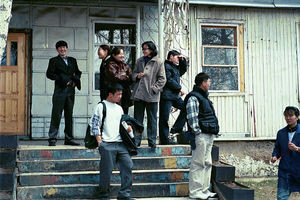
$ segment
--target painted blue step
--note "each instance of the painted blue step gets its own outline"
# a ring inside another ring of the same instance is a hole
[[[98,186],[94,184],[80,184],[76,185],[55,185],[35,186],[17,187],[17,200],[24,200],[31,199],[29,200],[40,199],[84,199],[97,198],[96,193]],[[188,196],[188,183],[184,182],[185,183],[143,183],[133,184],[131,195],[133,197],[174,197],[178,196],[179,197]],[[120,185],[116,184],[111,184],[111,197],[115,198],[120,187]]]
[[[19,186],[28,186],[51,185],[77,184],[85,184],[99,184],[99,171],[85,171],[83,172],[59,172],[37,173],[27,173],[19,174]],[[159,182],[163,183],[170,182],[188,182],[189,169],[163,169],[159,170],[133,170],[133,183],[144,183]],[[119,171],[113,171],[111,178],[111,183],[120,183],[120,176]]]
[[[94,158],[92,159],[79,159],[57,160],[30,161],[19,161],[17,164],[19,172],[47,172],[54,171],[58,172],[75,171],[94,171],[99,170],[99,164],[100,158]],[[146,169],[168,169],[185,168],[189,168],[190,162],[190,156],[169,156],[165,157],[133,157],[133,169],[145,170]]]

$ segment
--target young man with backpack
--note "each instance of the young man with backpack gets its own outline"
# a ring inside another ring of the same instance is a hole
[[[106,108],[106,114],[103,126],[103,131],[101,132],[102,121],[103,113],[103,104],[99,103],[96,107],[90,121],[91,131],[91,135],[95,137],[98,143],[99,148],[99,152],[101,156],[100,165],[100,176],[99,189],[98,193],[101,200],[109,200],[110,179],[114,165],[115,161],[120,171],[121,181],[121,188],[118,194],[117,200],[133,200],[130,197],[130,193],[132,185],[132,171],[133,163],[130,156],[128,151],[121,138],[119,125],[121,118],[123,114],[123,110],[121,106],[117,104],[121,100],[123,87],[119,83],[114,83],[109,85],[107,89],[108,94],[107,98],[103,102]],[[127,131],[129,132],[133,129],[128,125]]]

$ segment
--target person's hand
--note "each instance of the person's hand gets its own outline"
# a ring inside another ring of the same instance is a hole
[[[144,73],[140,73],[137,75],[137,79],[138,77],[139,79],[144,76]]]
[[[299,146],[298,148],[294,143],[290,142],[288,144],[288,148],[293,151],[298,151],[299,150]]]
[[[131,125],[128,125],[127,131],[129,134],[132,130],[132,129]]]
[[[182,90],[180,90],[180,96],[186,95],[184,94],[186,93]]]
[[[271,162],[274,163],[277,159],[277,157],[275,156],[271,158]]]

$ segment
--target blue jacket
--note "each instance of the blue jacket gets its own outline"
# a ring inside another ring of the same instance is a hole
[[[288,149],[288,141],[289,143],[288,134],[288,128],[287,126],[282,129],[278,131],[275,146],[273,151],[272,156],[276,156],[277,158],[281,157],[279,165],[278,176],[281,176],[285,177],[287,173],[288,174],[292,177],[293,180],[297,182],[298,183],[292,183],[293,186],[298,185],[298,187],[297,188],[293,187],[292,190],[295,191],[300,191],[300,153],[295,151],[292,151]],[[292,141],[296,146],[300,147],[300,124],[297,124],[298,127],[296,131],[292,140]]]
[[[165,62],[165,69],[167,82],[166,83],[161,94],[161,98],[167,100],[178,100],[176,99],[180,98],[180,93],[179,95],[181,88],[180,82],[180,78],[187,70],[187,65],[186,60],[184,57],[182,61],[181,59],[178,66],[175,65],[171,62],[167,60]]]

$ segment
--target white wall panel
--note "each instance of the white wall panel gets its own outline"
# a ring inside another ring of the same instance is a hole
[[[210,8],[202,6],[192,7],[192,10],[195,14],[195,19],[191,13],[191,26],[199,26],[199,21],[222,22],[236,22],[244,24],[244,52],[245,84],[245,96],[227,96],[223,94],[213,94],[212,99],[216,108],[218,116],[220,120],[221,132],[228,133],[251,132],[251,137],[268,138],[274,138],[278,129],[286,125],[282,114],[285,107],[289,105],[299,106],[298,97],[297,53],[297,44],[296,23],[300,21],[300,14],[299,9],[268,9],[246,8],[227,8],[219,7]],[[197,56],[199,46],[191,45],[191,56]],[[197,40],[197,35],[196,28],[191,28],[191,40]],[[197,73],[201,71],[200,61],[195,62],[196,59],[192,59],[192,66],[198,66]],[[194,79],[194,74],[190,74],[190,79]]]

